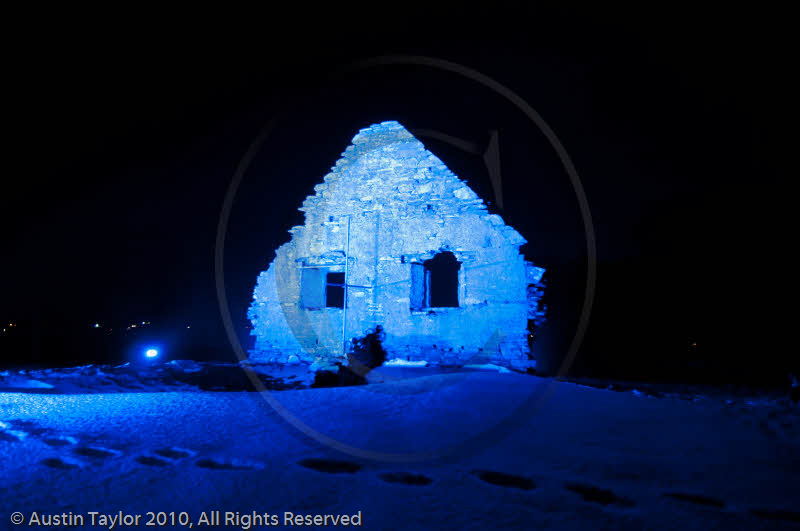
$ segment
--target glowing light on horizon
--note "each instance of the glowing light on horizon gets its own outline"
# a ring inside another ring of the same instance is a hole
[[[154,358],[158,356],[158,352],[155,348],[151,348],[147,350],[146,349],[145,356],[148,358]]]

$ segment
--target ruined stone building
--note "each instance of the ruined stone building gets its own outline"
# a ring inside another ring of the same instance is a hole
[[[390,359],[421,360],[457,365],[488,361],[507,366],[525,366],[529,359],[529,321],[542,316],[540,300],[543,270],[526,261],[518,249],[527,241],[497,215],[489,213],[483,201],[403,126],[391,120],[361,130],[300,209],[305,213],[305,224],[290,229],[291,240],[278,248],[273,262],[259,275],[248,314],[255,340],[250,359],[262,361],[342,361],[349,341],[381,325],[385,332],[384,346]]]

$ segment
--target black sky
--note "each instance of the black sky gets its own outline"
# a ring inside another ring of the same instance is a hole
[[[19,320],[34,314],[81,323],[152,320],[195,323],[217,339],[220,329],[213,277],[215,234],[224,195],[238,162],[263,125],[277,115],[277,128],[251,165],[237,196],[227,241],[226,268],[232,309],[241,326],[256,274],[270,262],[274,248],[288,240],[287,228],[303,222],[297,207],[330,168],[359,128],[393,118],[410,128],[434,129],[484,146],[491,128],[499,131],[506,206],[500,214],[529,240],[524,254],[541,265],[581,268],[587,250],[574,193],[556,156],[538,130],[502,98],[466,79],[424,67],[382,67],[335,77],[338,66],[384,54],[419,54],[461,63],[501,82],[529,102],[559,135],[582,179],[594,219],[601,270],[597,297],[609,306],[649,301],[657,316],[685,308],[687,316],[678,336],[708,334],[732,317],[730,284],[741,281],[732,262],[766,261],[774,232],[763,233],[776,211],[771,180],[778,169],[772,156],[787,90],[787,41],[778,15],[745,12],[617,13],[600,12],[529,16],[509,14],[476,22],[399,20],[338,26],[319,32],[306,25],[275,20],[246,30],[125,29],[118,27],[44,28],[11,46],[5,69],[8,162],[2,189],[2,294],[0,317]],[[491,189],[480,159],[437,141],[420,139],[484,197],[491,200]],[[722,314],[713,324],[702,315]]]

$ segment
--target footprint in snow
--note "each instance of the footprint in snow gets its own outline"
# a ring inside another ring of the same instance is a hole
[[[193,451],[185,449],[174,447],[166,448],[155,450],[155,454],[164,458],[172,460],[175,460],[193,456],[196,455]]]
[[[13,422],[14,430],[9,423],[0,421],[0,440],[8,440],[17,441],[32,437],[37,438],[49,446],[57,447],[64,446],[75,445],[79,442],[76,438],[69,436],[57,434],[54,430],[43,427],[32,421],[19,420]]]
[[[0,421],[0,441],[18,442],[25,439],[29,434],[28,432],[18,429],[12,429],[12,426],[6,422]]]
[[[171,448],[164,448],[156,450],[153,453],[157,455],[146,455],[140,456],[135,459],[138,463],[149,466],[156,466],[163,467],[171,464],[178,460],[189,457],[194,456],[196,452],[180,448],[173,447]]]
[[[619,496],[610,490],[591,485],[579,483],[565,483],[565,488],[570,491],[580,494],[585,501],[596,503],[603,505],[607,505],[611,504],[625,506],[629,507],[635,505],[633,501]]]
[[[19,430],[12,430],[0,430],[0,441],[17,442],[23,440],[27,437],[27,433],[23,432]]]
[[[363,467],[359,464],[354,462],[319,458],[309,458],[298,461],[298,465],[318,471],[332,474],[341,473],[346,473],[353,474]]]
[[[78,455],[95,459],[104,459],[120,455],[120,452],[110,449],[99,447],[84,446],[76,448],[72,452]]]
[[[524,490],[531,490],[535,488],[535,484],[531,479],[524,477],[495,471],[485,470],[476,470],[472,473],[483,481],[493,485]]]
[[[198,460],[195,464],[197,467],[216,470],[254,470],[262,467],[258,464],[236,460],[224,461],[217,460],[210,458],[205,458]]]
[[[700,505],[722,508],[725,507],[725,502],[708,496],[685,493],[674,492],[672,493],[665,493],[664,496],[674,499]]]
[[[65,460],[57,457],[47,458],[41,461],[44,465],[52,468],[63,469],[70,469],[77,468],[81,467],[81,464],[77,462],[69,460]]]

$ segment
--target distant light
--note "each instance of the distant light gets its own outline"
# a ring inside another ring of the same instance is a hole
[[[145,325],[145,322],[144,321],[140,324]]]
[[[137,326],[136,324],[132,324],[131,326],[132,328],[136,328]]]
[[[145,356],[148,358],[153,358],[157,356],[158,355],[158,351],[155,349],[151,349],[153,348],[149,349],[145,352]]]
[[[95,323],[94,326],[94,328],[98,328],[101,326],[97,323]]]

